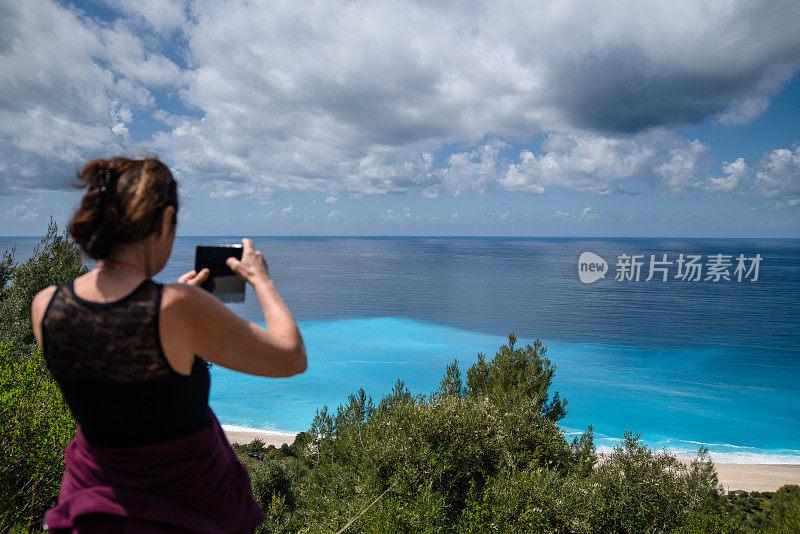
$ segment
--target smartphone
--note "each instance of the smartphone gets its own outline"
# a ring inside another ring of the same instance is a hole
[[[201,286],[219,298],[222,302],[245,302],[245,282],[227,266],[226,261],[228,257],[234,257],[241,260],[243,250],[242,245],[208,246],[200,245],[196,246],[195,271],[199,273],[204,268],[211,270],[208,278]]]

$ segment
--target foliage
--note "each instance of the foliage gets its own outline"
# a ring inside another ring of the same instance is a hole
[[[15,525],[29,528],[40,523],[44,512],[55,504],[64,467],[63,458],[64,449],[74,434],[74,422],[57,386],[49,375],[42,355],[36,346],[31,328],[30,311],[31,302],[36,293],[47,286],[63,283],[85,272],[78,248],[69,242],[66,234],[59,234],[56,224],[51,220],[48,230],[28,260],[19,265],[15,260],[15,250],[5,251],[0,267],[0,458],[0,531],[7,531]]]
[[[668,454],[651,452],[633,434],[626,434],[624,443],[597,465],[592,429],[568,443],[556,422],[565,415],[566,400],[549,393],[554,371],[540,342],[515,348],[516,338],[510,334],[508,345],[502,346],[490,362],[482,354],[468,372],[465,386],[456,361],[448,366],[438,389],[429,395],[412,395],[399,379],[391,393],[375,404],[361,388],[333,413],[326,408],[319,410],[309,431],[298,436],[294,444],[280,449],[268,448],[263,461],[246,457],[247,448],[238,449],[250,470],[256,497],[268,516],[259,532],[334,532],[357,516],[347,532],[736,532],[740,522],[737,515],[726,512],[714,470],[704,449],[689,467]]]
[[[748,533],[765,532],[782,534],[800,532],[800,486],[794,484],[782,486],[777,492],[753,492],[737,491],[729,494],[725,504],[726,510],[729,514],[736,516],[742,521],[743,531]]]
[[[796,485],[786,485],[779,489],[772,498],[772,512],[770,515],[769,525],[768,529],[772,532],[783,534],[784,533],[795,533],[800,532],[800,486]]]
[[[15,250],[5,251],[0,266],[0,282],[3,286],[0,290],[0,340],[11,344],[10,350],[18,357],[25,357],[33,353],[36,347],[31,325],[30,308],[34,295],[47,286],[61,284],[86,272],[86,267],[82,265],[80,252],[77,246],[70,241],[66,233],[59,234],[57,224],[51,219],[46,234],[35,248],[32,256],[20,265],[15,262]]]
[[[467,389],[473,398],[484,397],[496,404],[509,407],[520,401],[532,402],[538,407],[545,418],[556,422],[566,416],[567,399],[560,399],[557,391],[548,403],[549,390],[555,370],[546,356],[546,349],[538,338],[532,346],[528,345],[520,349],[515,349],[516,337],[510,333],[508,346],[502,346],[493,359],[487,364],[482,353],[478,353],[478,362],[471,367],[468,372]]]
[[[14,347],[4,342],[0,347],[0,455],[4,459],[0,464],[0,531],[7,531],[13,524],[34,525],[40,522],[45,511],[55,504],[64,467],[63,457],[64,449],[74,434],[75,424],[57,386],[47,374],[40,352],[36,351],[27,358],[10,357]]]

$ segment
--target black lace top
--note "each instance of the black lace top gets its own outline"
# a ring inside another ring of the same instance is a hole
[[[97,303],[82,299],[75,294],[72,281],[57,287],[42,320],[43,350],[47,364],[87,441],[95,445],[110,447],[136,446],[162,442],[191,434],[210,424],[212,420],[208,409],[209,374],[203,361],[196,357],[190,376],[184,376],[174,371],[164,356],[159,337],[159,313],[162,285],[147,279],[125,298],[109,303]]]

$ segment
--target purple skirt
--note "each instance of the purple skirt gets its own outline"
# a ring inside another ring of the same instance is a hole
[[[126,448],[108,448],[90,445],[82,435],[79,426],[65,453],[66,466],[57,505],[46,513],[44,519],[46,529],[55,532],[64,529],[69,532],[85,530],[79,527],[84,524],[89,531],[108,531],[103,524],[118,532],[127,520],[136,531],[187,531],[212,534],[252,532],[265,517],[254,499],[248,474],[229,445],[222,429],[212,412],[212,424],[194,434],[159,444]],[[152,529],[144,530],[138,527],[151,523]]]

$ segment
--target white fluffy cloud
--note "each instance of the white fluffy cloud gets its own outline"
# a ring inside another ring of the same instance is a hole
[[[755,182],[754,187],[758,192],[767,197],[795,197],[800,196],[800,144],[793,151],[788,149],[777,149],[768,154],[762,163],[762,170],[758,172]]]
[[[188,1],[180,0],[138,0],[134,1],[124,0],[104,0],[108,5],[131,17],[136,21],[143,21],[159,33],[169,33],[179,30],[186,24],[190,8]]]
[[[160,53],[149,51],[141,39],[121,21],[112,25],[98,23],[82,16],[77,12],[46,0],[27,0],[23,2],[3,2],[0,6],[0,138],[0,156],[4,163],[0,176],[0,191],[65,188],[79,162],[89,157],[123,151],[126,147],[129,133],[126,125],[135,113],[153,106],[152,88],[170,86],[180,78],[180,69]]]
[[[716,191],[736,190],[742,173],[732,167],[719,182],[708,178],[705,144],[656,142],[649,132],[713,120],[723,125],[742,124],[756,118],[800,67],[800,4],[793,0],[727,4],[686,0],[653,2],[572,0],[523,8],[515,1],[444,2],[319,0],[311,4],[285,1],[173,0],[134,3],[104,0],[120,16],[106,23],[47,0],[30,0],[0,5],[0,190],[62,187],[64,169],[92,155],[155,148],[193,185],[221,182],[207,187],[210,196],[225,198],[287,189],[328,191],[331,196],[417,191],[426,196],[482,192],[494,186],[535,194],[555,186],[596,193],[614,193],[632,179],[656,180],[672,191],[697,188],[698,179]],[[166,129],[145,142],[130,143],[136,121],[152,117],[162,120]],[[544,145],[503,156],[509,145],[526,145],[539,135],[549,136]],[[185,110],[158,109],[162,92],[180,100]],[[777,190],[770,180],[782,171],[766,171],[759,190]]]
[[[531,193],[543,193],[548,186],[561,186],[576,190],[606,194],[618,190],[621,183],[644,171],[655,155],[656,151],[653,147],[640,144],[634,140],[582,134],[576,135],[554,134],[542,146],[543,153],[537,156],[528,150],[522,150],[519,163],[509,165],[499,182],[506,189]]]
[[[711,191],[730,192],[737,191],[741,191],[749,187],[750,181],[751,170],[746,164],[744,158],[737,158],[734,162],[723,162],[722,171],[727,176],[718,178],[710,177],[705,187]]]
[[[686,147],[640,141],[634,133],[713,119],[723,124],[740,124],[757,117],[800,65],[800,41],[789,14],[799,12],[795,2],[784,2],[769,11],[740,3],[722,10],[692,1],[653,3],[568,1],[551,8],[521,9],[517,2],[457,3],[319,1],[310,8],[299,3],[254,1],[244,4],[209,0],[196,2],[192,10],[197,23],[188,27],[189,45],[196,68],[186,74],[185,101],[204,115],[158,137],[156,144],[191,175],[210,176],[227,173],[281,188],[326,190],[336,194],[404,192],[417,187],[425,197],[485,191],[497,184],[510,190],[537,193],[555,185],[603,194],[619,190],[623,182],[641,176],[665,180],[667,189],[678,190],[704,178],[703,157],[690,142]],[[506,162],[498,155],[505,143],[522,143],[548,131],[552,135],[539,154],[524,150],[517,161]],[[433,154],[451,145],[469,147],[449,155],[438,169],[433,167]]]
[[[435,198],[443,191],[456,195],[468,192],[484,193],[497,179],[498,153],[505,146],[502,142],[495,140],[478,147],[474,151],[453,153],[447,159],[447,166],[434,172],[432,176],[432,184],[422,191],[423,196],[430,198]]]
[[[709,165],[709,159],[707,154],[709,147],[698,140],[694,140],[683,145],[669,150],[668,160],[654,167],[656,174],[660,176],[665,187],[672,192],[679,193],[683,191],[696,188],[698,176],[704,173]]]

